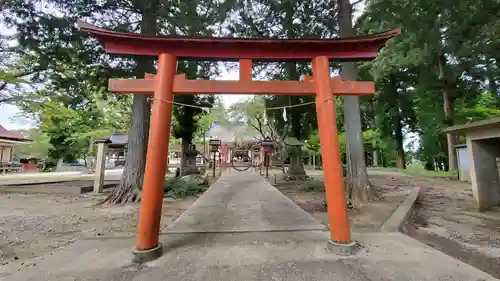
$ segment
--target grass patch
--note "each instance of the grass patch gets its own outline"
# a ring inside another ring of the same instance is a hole
[[[195,181],[190,181],[172,177],[173,178],[169,178],[165,181],[164,188],[164,193],[166,197],[179,198],[183,198],[189,196],[194,196],[199,194],[205,191],[207,186],[206,184],[201,184]]]
[[[412,165],[408,165],[406,169],[400,169],[393,167],[378,167],[370,168],[371,170],[380,171],[397,172],[410,175],[428,178],[440,178],[452,180],[458,180],[457,171],[432,171],[426,170],[422,165],[414,164]]]

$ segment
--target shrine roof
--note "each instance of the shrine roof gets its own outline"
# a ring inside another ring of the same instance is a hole
[[[491,118],[485,119],[464,124],[460,124],[448,127],[443,129],[443,132],[448,133],[455,135],[465,135],[470,132],[477,131],[485,130],[489,130],[493,129],[498,130],[500,129],[500,117],[495,117]]]
[[[19,141],[23,142],[32,141],[32,140],[25,137],[21,134],[17,132],[13,131],[10,131],[6,129],[2,126],[0,124],[0,139],[11,140],[15,141]]]
[[[97,139],[93,142],[96,143],[107,143],[109,148],[124,148],[127,146],[128,142],[128,136],[126,133],[118,132],[114,132],[110,137],[106,138]]]
[[[401,30],[397,29],[375,34],[361,36],[325,39],[317,38],[284,39],[264,38],[240,38],[218,37],[184,36],[152,36],[133,33],[112,31],[79,21],[78,26],[81,31],[88,33],[102,43],[108,53],[157,56],[161,53],[171,53],[180,58],[191,58],[207,60],[237,60],[242,58],[269,61],[294,61],[309,60],[317,56],[326,56],[331,59],[342,60],[369,60],[376,57],[380,48],[384,46],[386,41],[400,34]]]

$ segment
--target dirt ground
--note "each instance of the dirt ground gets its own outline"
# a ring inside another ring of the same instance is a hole
[[[379,231],[384,222],[388,219],[398,206],[403,202],[411,188],[403,184],[394,177],[389,177],[385,175],[371,175],[370,182],[377,191],[377,199],[363,206],[349,211],[349,218],[353,229],[358,232],[371,231]],[[291,199],[318,220],[328,227],[329,222],[324,203],[324,192],[320,191],[309,191],[305,189],[304,182],[296,181],[287,181],[276,179],[276,181],[273,176],[271,183],[279,190]],[[321,179],[321,177],[316,177],[314,178]]]
[[[100,236],[114,236],[135,235],[137,221],[138,205],[95,205],[105,197],[100,197],[81,195],[39,194],[0,193],[0,274],[2,271],[2,267],[12,262],[22,263],[25,267],[33,265],[36,261],[31,259],[45,254],[67,245],[81,238]],[[189,197],[184,199],[172,199],[166,198],[162,211],[162,227],[166,226],[176,218],[195,201],[197,197]]]
[[[405,228],[405,232],[410,236],[445,253],[486,272],[497,278],[500,278],[500,208],[485,212],[477,212],[470,184],[442,179],[432,179],[403,176],[398,176],[398,180],[405,182],[409,185],[419,185],[421,189],[414,212]]]

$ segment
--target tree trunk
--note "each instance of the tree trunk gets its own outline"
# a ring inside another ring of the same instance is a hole
[[[180,175],[184,175],[184,170],[187,165],[187,160],[186,153],[189,149],[189,142],[185,142],[184,139],[181,139],[181,143],[180,158],[179,167],[180,171]],[[214,164],[215,166],[215,161]]]
[[[204,131],[203,134],[203,155],[204,157],[202,158],[205,158],[207,154],[207,148],[206,135],[206,131]]]
[[[359,105],[359,98],[356,96],[344,96],[344,126],[346,137],[347,157],[347,193],[355,205],[357,201],[365,202],[371,199],[373,192],[368,179],[362,134],[361,117]],[[349,0],[338,0],[339,6],[339,25],[340,37],[348,37],[357,35],[352,25],[352,7]],[[343,62],[341,74],[344,81],[353,81],[357,79],[357,69],[354,62]]]
[[[180,165],[181,167],[181,176],[198,173],[196,162],[197,151],[193,149],[191,142],[184,139],[182,139],[181,152],[181,161]]]
[[[488,82],[488,90],[496,96],[498,96],[498,85],[496,81],[497,77],[495,71],[496,73],[496,69],[494,69],[494,65],[490,58],[491,57],[486,56],[485,59],[486,70],[487,74]]]
[[[396,167],[399,169],[406,169],[405,160],[405,155],[403,150],[398,149],[397,152],[397,156]]]
[[[440,161],[440,165],[441,169],[439,170],[444,171],[450,171],[449,167],[449,163],[446,161],[447,160],[442,158]]]
[[[434,160],[432,159],[427,159],[424,166],[425,170],[432,171],[436,170],[435,169]]]
[[[142,95],[134,95],[132,107],[132,123],[128,133],[128,151],[120,184],[116,187],[108,198],[108,202],[118,204],[116,203],[138,202],[140,199],[140,191],[143,182],[145,167],[145,160],[149,131],[149,118],[150,106],[146,96]]]
[[[316,170],[316,154],[313,154],[312,158],[313,156],[313,170]]]
[[[281,165],[282,172],[284,175],[286,171],[285,170],[285,150],[284,150],[285,148],[281,146],[277,146],[279,147],[279,152],[281,160]]]
[[[379,157],[378,144],[377,139],[373,138],[372,141],[372,166],[375,167],[379,166]],[[372,102],[370,104],[370,110],[372,115],[373,113],[373,119],[372,117],[371,124],[372,128],[377,128],[376,116],[375,111],[375,103],[373,99]]]
[[[297,148],[293,147],[287,147],[288,154],[290,155],[290,166],[287,172],[288,177],[303,179],[306,175],[302,159],[302,151],[300,147]],[[303,116],[303,108],[297,107],[288,108],[289,113],[289,121],[291,124],[291,133],[290,137],[294,137],[298,140],[300,140],[302,127],[301,120]],[[289,1],[284,4],[285,17],[284,21],[287,33],[287,38],[292,39],[296,37],[294,26],[294,21],[295,19],[294,14],[295,10],[293,1]],[[300,75],[297,69],[297,64],[294,62],[290,62],[285,64],[286,71],[288,75],[288,80],[300,80]],[[300,103],[300,97],[289,97],[289,105],[295,105]]]
[[[377,148],[374,148],[373,151],[373,167],[378,167],[379,165],[379,159],[378,152]]]
[[[396,167],[400,169],[406,169],[405,160],[405,155],[403,141],[404,143],[404,138],[402,130],[401,118],[398,114],[396,118],[395,135],[396,144],[397,156]]]
[[[443,82],[442,89],[442,93],[444,109],[445,119],[445,123],[448,127],[453,125],[453,105],[449,95],[449,90],[446,76],[445,72],[446,64],[446,60],[444,55],[440,55],[438,60],[439,74],[439,79]],[[450,170],[457,170],[457,158],[455,146],[456,144],[456,138],[451,134],[446,134],[447,138],[448,162],[448,166]]]
[[[144,177],[150,122],[150,104],[147,95],[134,95],[132,107],[132,119],[131,126],[128,133],[128,152],[121,180],[119,184],[105,201],[116,204],[119,203],[136,202],[140,201],[141,194],[140,190],[142,187]],[[141,34],[156,35],[157,27],[156,23],[159,0],[140,2],[139,7],[142,11]],[[154,61],[151,59],[143,59],[139,59],[137,68],[138,76],[142,76],[147,72],[154,72]]]
[[[62,170],[64,161],[63,158],[59,158],[57,162],[56,161],[56,165],[54,171],[56,171],[57,172]]]
[[[290,157],[290,167],[287,172],[287,177],[295,179],[302,179],[306,176],[305,170],[302,159],[302,151],[301,147],[290,146],[286,148]],[[302,123],[301,125],[302,112],[300,107],[289,108],[290,115],[291,131],[290,137],[294,137],[299,141],[301,136]],[[298,73],[296,63],[287,63],[287,71],[291,80],[299,80],[300,76]],[[300,101],[297,97],[290,97],[290,105],[300,104]]]
[[[500,157],[497,157],[496,159],[497,173],[498,177],[497,179],[499,183],[500,181]]]

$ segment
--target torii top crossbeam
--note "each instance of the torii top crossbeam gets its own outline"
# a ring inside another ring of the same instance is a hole
[[[80,21],[78,25],[82,31],[87,32],[104,44],[106,51],[110,53],[158,56],[163,53],[169,53],[180,59],[184,58],[210,60],[240,60],[240,77],[239,81],[186,80],[184,75],[176,75],[174,82],[174,93],[179,94],[260,94],[273,94],[302,96],[315,95],[315,84],[310,81],[310,77],[306,77],[306,81],[252,81],[252,61],[258,60],[273,61],[309,61],[316,57],[323,56],[329,59],[346,60],[370,60],[377,56],[379,50],[387,40],[399,34],[400,29],[364,36],[346,38],[324,39],[274,39],[240,38],[189,37],[177,36],[150,36],[132,33],[118,32],[104,29]],[[116,93],[152,94],[154,86],[154,76],[149,79],[109,79],[109,90]],[[337,95],[368,95],[373,94],[374,90],[373,82],[360,82],[342,81],[336,77],[331,84],[332,92]]]
[[[173,36],[153,36],[107,30],[84,22],[79,21],[78,26],[81,30],[90,34],[104,44],[107,53],[123,54],[146,55],[157,56],[162,53],[169,53],[174,55],[178,58],[194,58],[206,60],[237,60],[242,58],[246,59],[272,61],[281,61],[285,60],[292,61],[310,60],[315,57],[322,56],[338,60],[369,60],[376,57],[380,48],[384,45],[386,41],[400,34],[400,28],[380,33],[363,36],[328,39],[311,38],[291,39],[228,38]]]

